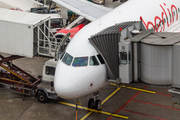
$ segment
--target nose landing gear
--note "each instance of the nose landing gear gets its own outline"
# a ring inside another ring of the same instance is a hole
[[[100,110],[102,109],[101,100],[97,99],[98,95],[99,97],[99,92],[98,91],[94,93],[94,98],[90,98],[88,104],[88,108],[90,108]]]

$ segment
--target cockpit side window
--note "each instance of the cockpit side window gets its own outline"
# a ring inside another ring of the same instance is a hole
[[[73,62],[72,66],[87,66],[88,61],[88,57],[75,57]]]
[[[99,53],[97,56],[101,64],[105,64],[105,63],[101,55]]]
[[[69,65],[71,65],[73,58],[72,56],[67,53],[66,52],[65,56],[64,56],[62,61],[66,64]]]
[[[90,59],[89,65],[91,66],[95,66],[100,64],[99,63],[95,56],[91,56]]]

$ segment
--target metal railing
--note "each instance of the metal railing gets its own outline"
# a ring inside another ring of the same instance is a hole
[[[49,26],[50,26],[50,22],[48,21],[47,23],[47,21],[43,23],[36,28],[38,28],[37,33],[37,51],[38,55],[40,55],[50,57],[54,57],[56,48],[58,44],[61,41],[60,37],[58,40],[55,36],[51,31]]]

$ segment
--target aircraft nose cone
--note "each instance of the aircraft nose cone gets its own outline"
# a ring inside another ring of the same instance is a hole
[[[78,86],[79,81],[76,77],[75,79],[75,76],[67,74],[57,74],[59,75],[55,75],[54,86],[54,88],[56,92],[61,98],[68,99],[74,99],[78,97],[81,91],[81,87]]]

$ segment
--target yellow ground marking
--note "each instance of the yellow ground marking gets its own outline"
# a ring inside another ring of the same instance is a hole
[[[103,105],[106,101],[107,103],[107,99],[108,100],[122,88],[120,87],[118,88],[107,97],[102,101],[101,105]]]
[[[107,97],[102,101],[101,105],[103,105],[106,101],[107,103],[107,99],[108,100],[122,88],[120,87],[119,87],[114,91]],[[94,112],[88,112],[84,117],[79,120],[84,120],[85,119],[93,113]],[[123,119],[129,119],[127,118],[129,117],[125,118]],[[111,114],[110,112],[111,116],[113,115]],[[116,115],[117,115],[117,114],[116,113]],[[121,118],[122,118],[122,117],[121,116]]]
[[[128,87],[124,85],[120,85],[120,87],[122,87],[135,90],[139,91],[144,92],[155,94],[157,92],[148,90],[132,87]],[[119,85],[115,84],[111,83],[110,85],[118,86]]]
[[[107,112],[94,109],[92,109],[82,106],[78,106],[79,109],[83,109],[89,111],[91,112],[89,112],[82,118],[79,120],[84,120],[85,119],[94,112],[97,113],[99,113],[107,115],[116,117],[125,119],[129,119],[128,118],[127,116],[117,115],[119,114],[114,114]],[[74,104],[63,102],[58,102],[61,104],[73,107],[76,107],[76,105]]]
[[[84,120],[94,112],[88,112],[85,116],[80,119],[80,120]]]
[[[119,85],[114,83],[110,83],[110,85],[116,86],[120,86]]]
[[[174,103],[172,104],[180,105],[179,103],[172,102]]]

